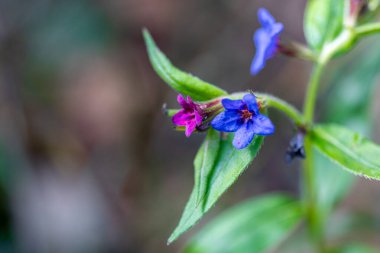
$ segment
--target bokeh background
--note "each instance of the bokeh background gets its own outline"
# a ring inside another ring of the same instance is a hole
[[[294,130],[289,121],[278,112],[271,112],[271,117],[277,127],[277,132],[266,140],[259,156],[237,182],[201,222],[172,245],[166,247],[166,240],[176,225],[192,188],[193,180],[192,160],[203,137],[202,133],[187,139],[183,133],[174,131],[170,121],[162,112],[162,104],[167,103],[169,107],[176,107],[176,94],[157,77],[149,63],[141,35],[142,28],[147,26],[160,47],[177,66],[229,91],[257,90],[279,96],[301,108],[311,63],[278,55],[256,78],[249,75],[249,66],[254,53],[252,35],[258,24],[256,14],[258,7],[266,7],[277,19],[285,24],[285,39],[305,42],[302,30],[305,0],[280,1],[276,0],[191,0],[38,0],[28,1],[0,0],[0,252],[178,252],[192,235],[217,214],[236,203],[253,196],[272,191],[288,191],[298,195],[299,160],[287,165],[284,161],[285,150]],[[358,179],[340,211],[353,210],[364,215],[379,217],[370,222],[374,233],[358,232],[352,237],[375,244],[380,242],[380,187],[377,182]],[[345,58],[335,62],[327,72],[327,76],[345,75],[351,71],[347,62],[355,62],[357,56],[374,47],[376,43],[365,42]],[[369,105],[374,124],[372,136],[379,141],[379,101]],[[326,102],[331,91],[325,84],[318,106],[319,116],[326,112]],[[341,89],[333,98],[355,98],[359,92],[354,89]],[[372,94],[380,95],[379,88],[373,88]],[[325,77],[324,82],[329,83],[334,78]],[[375,84],[380,82],[372,75]]]

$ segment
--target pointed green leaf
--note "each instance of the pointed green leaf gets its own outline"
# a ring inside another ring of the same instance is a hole
[[[228,138],[220,141],[220,145],[216,160],[212,168],[207,176],[206,194],[201,201],[197,201],[198,191],[199,193],[198,187],[194,188],[183,212],[180,222],[170,237],[167,243],[170,243],[177,239],[179,236],[193,226],[216,202],[227,189],[236,181],[239,176],[247,167],[257,154],[263,142],[264,137],[260,136],[256,136],[250,146],[242,150],[238,150],[232,146],[232,141],[233,135],[229,134]]]
[[[197,204],[201,204],[201,203],[205,198],[207,189],[208,177],[215,164],[217,156],[219,151],[220,141],[220,133],[213,129],[210,129],[207,134],[206,138],[198,152],[194,161],[195,175],[195,184],[194,189],[197,193]]]
[[[315,176],[314,180],[316,181],[317,203],[319,215],[326,221],[331,211],[336,205],[345,195],[349,190],[351,185],[354,180],[354,176],[347,172],[340,169],[339,165],[333,163],[317,149],[314,149],[314,156]]]
[[[305,11],[304,24],[304,30],[305,36],[309,46],[319,51],[325,43],[330,41],[334,39],[339,33],[342,30],[345,5],[346,0],[335,0],[333,4],[330,0],[309,0]]]
[[[144,29],[143,34],[146,45],[149,58],[152,65],[157,74],[170,86],[175,90],[180,93],[184,95],[189,96],[193,99],[197,101],[204,101],[212,99],[216,97],[222,96],[227,94],[225,91],[209,83],[205,82],[194,76],[190,74],[184,72],[173,66],[169,60],[160,50],[156,45],[153,39],[148,30]]]
[[[354,174],[373,179],[380,180],[380,147],[358,133],[350,130],[338,125],[330,124],[318,125],[313,128],[310,134],[313,145],[319,149],[322,153],[345,169]]]
[[[183,252],[190,253],[256,253],[265,252],[276,247],[300,222],[302,218],[302,209],[299,202],[288,196],[280,194],[270,194],[246,201],[224,212],[199,232],[190,242]]]
[[[333,84],[333,87],[327,91],[324,97],[325,116],[324,120],[345,125],[358,131],[364,134],[370,134],[374,124],[372,116],[367,112],[370,110],[375,98],[375,90],[379,84],[378,79],[380,76],[380,50],[376,50],[380,37],[379,35],[367,39],[359,44],[358,48],[348,55],[344,64],[340,65],[329,83]]]
[[[348,55],[348,59],[342,64],[333,66],[338,66],[334,72],[333,78],[328,82],[329,90],[323,95],[324,101],[322,104],[324,113],[323,121],[338,123],[348,127],[363,134],[369,135],[374,124],[373,118],[368,112],[372,105],[375,98],[375,91],[380,71],[380,50],[375,50],[380,37],[374,36],[362,42],[355,51]],[[341,170],[340,166],[332,162],[317,150],[314,151],[313,157],[316,175],[315,179],[316,183],[317,201],[318,213],[324,216],[325,222],[331,211],[336,205],[350,190],[355,178],[354,175]]]

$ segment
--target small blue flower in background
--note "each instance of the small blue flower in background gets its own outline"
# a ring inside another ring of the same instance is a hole
[[[256,75],[259,71],[263,69],[267,60],[271,58],[276,53],[278,44],[279,36],[282,31],[284,27],[282,23],[276,22],[270,13],[266,9],[262,8],[258,10],[258,17],[260,24],[263,26],[255,32],[253,40],[255,44],[256,49],[256,53],[254,57],[252,62],[250,71],[252,75]]]
[[[252,141],[255,135],[268,135],[273,134],[275,128],[269,118],[259,113],[259,106],[254,95],[250,94],[246,94],[242,100],[237,100],[223,99],[222,104],[225,110],[219,114],[212,120],[211,124],[214,129],[224,132],[236,132],[233,141],[233,145],[238,149],[242,149],[248,146]]]

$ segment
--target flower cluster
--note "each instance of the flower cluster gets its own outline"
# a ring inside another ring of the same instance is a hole
[[[189,96],[185,99],[182,95],[178,95],[177,100],[182,109],[172,117],[172,122],[181,129],[185,129],[185,134],[188,138],[194,131],[202,131],[211,126],[215,129],[222,132],[234,132],[235,134],[233,141],[233,145],[238,149],[242,149],[248,146],[253,140],[255,135],[268,135],[273,134],[275,127],[267,116],[260,113],[260,107],[254,95],[250,94],[245,94],[242,99],[232,100],[227,98],[214,100],[206,103],[202,103],[194,102]],[[283,24],[275,21],[271,14],[265,9],[258,10],[258,18],[262,27],[256,31],[253,38],[256,48],[256,52],[251,65],[250,72],[254,75],[264,68],[266,61],[272,57],[280,49],[279,44],[279,36],[283,29]]]
[[[211,126],[215,129],[222,132],[236,132],[232,144],[238,149],[242,149],[248,146],[252,141],[255,135],[269,135],[273,133],[275,128],[268,117],[260,113],[259,106],[255,96],[251,94],[245,94],[242,99],[232,100],[227,98],[220,100],[211,102],[213,110],[206,110],[212,107],[194,103],[189,96],[186,101],[180,94],[178,97],[178,101],[182,108],[179,112],[174,115],[172,119],[173,123],[178,126],[186,126],[185,135],[190,136],[196,129],[202,126],[209,127],[210,115],[214,116],[211,121]],[[224,109],[225,110],[220,110],[220,102]]]

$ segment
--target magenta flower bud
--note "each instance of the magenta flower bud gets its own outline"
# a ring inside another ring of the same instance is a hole
[[[172,119],[173,124],[179,127],[178,129],[185,127],[185,134],[188,138],[195,130],[200,131],[204,131],[210,126],[210,122],[213,117],[223,108],[221,104],[221,99],[216,99],[208,102],[202,103],[194,102],[188,95],[186,99],[180,94],[177,97],[177,102],[181,105],[182,109],[173,116]]]

